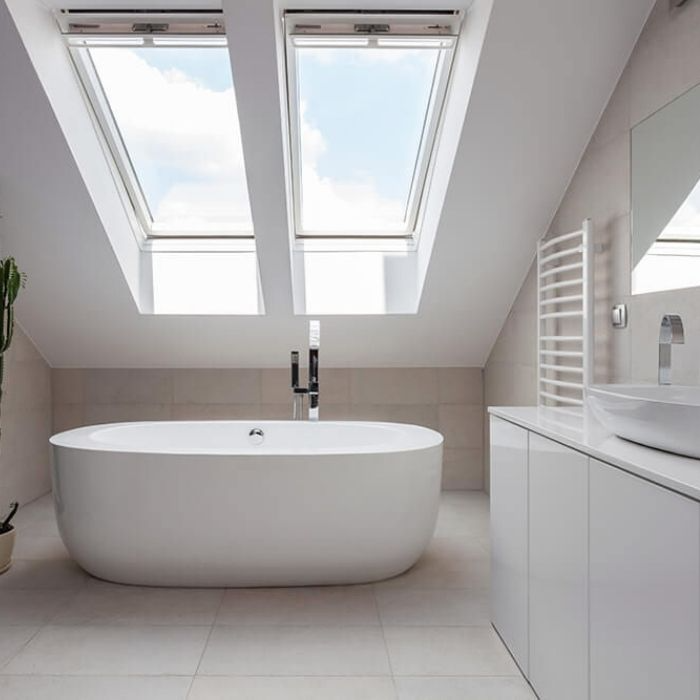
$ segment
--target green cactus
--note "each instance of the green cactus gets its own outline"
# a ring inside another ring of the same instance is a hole
[[[2,390],[4,375],[4,355],[9,348],[12,340],[14,328],[14,313],[13,306],[21,288],[25,286],[26,274],[19,271],[13,256],[0,260],[0,405],[2,400]]]

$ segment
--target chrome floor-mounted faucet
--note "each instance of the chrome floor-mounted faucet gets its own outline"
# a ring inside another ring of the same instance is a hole
[[[319,357],[320,335],[320,321],[309,321],[309,352],[308,387],[299,387],[299,351],[291,351],[291,386],[293,393],[293,420],[303,420],[303,410],[304,396],[308,394],[308,421],[318,421],[319,417]]]
[[[672,344],[684,344],[684,330],[682,321],[680,316],[676,314],[668,314],[663,316],[661,323],[659,337],[659,349],[658,382],[661,385],[671,385],[671,348]]]

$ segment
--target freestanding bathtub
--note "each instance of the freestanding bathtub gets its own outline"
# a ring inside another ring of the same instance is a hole
[[[430,540],[436,521],[441,478],[442,436],[433,430],[412,425],[360,422],[218,421],[214,422],[145,422],[91,426],[60,433],[50,438],[54,449],[53,481],[56,512],[61,535],[71,555],[88,573],[111,581],[141,585],[230,587],[344,584],[374,581],[397,575],[414,564]]]

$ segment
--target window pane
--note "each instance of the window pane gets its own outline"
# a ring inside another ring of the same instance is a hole
[[[431,100],[431,95],[441,49],[413,48],[360,48],[296,47],[298,106],[301,159],[301,227],[303,233],[352,233],[410,234],[409,212],[411,189]]]
[[[232,81],[227,47],[175,47],[150,48],[92,47],[89,52],[144,197],[152,222],[152,233],[181,233],[189,235],[233,232],[252,233],[252,226],[235,98]]]

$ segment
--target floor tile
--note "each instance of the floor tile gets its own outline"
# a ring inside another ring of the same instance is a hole
[[[17,560],[21,559],[44,560],[69,559],[70,557],[60,536],[30,535],[18,529],[17,537],[13,554],[13,558]]]
[[[3,627],[0,631],[0,672],[4,672],[4,665],[8,663],[14,656],[20,652],[36,633],[40,629],[36,626],[28,626],[11,626]]]
[[[119,585],[98,581],[92,581],[77,593],[70,603],[55,619],[55,624],[101,624],[188,625],[192,626],[213,624],[224,591],[203,589],[151,588]]]
[[[15,560],[10,570],[0,576],[0,590],[73,590],[83,587],[91,578],[71,560]]]
[[[332,625],[341,626],[358,625],[362,626],[380,624],[372,587],[326,587],[322,588],[234,589],[226,591],[217,620],[217,624],[270,625]]]
[[[396,683],[399,700],[537,700],[535,695],[525,681],[521,678],[510,677],[488,678],[474,677],[470,678],[397,678]]]
[[[518,675],[517,667],[495,632],[489,627],[384,627],[385,635],[393,672],[396,676],[448,676],[481,675],[487,676]]]
[[[203,675],[257,675],[360,676],[389,675],[390,671],[381,627],[265,626],[219,626],[214,628],[198,672]]]
[[[383,589],[376,592],[378,605],[382,622],[386,625],[405,625],[414,626],[425,625],[434,626],[453,625],[457,626],[474,625],[488,626],[490,622],[489,592],[483,591],[451,590],[419,590]]]
[[[0,595],[0,626],[11,625],[38,625],[48,623],[57,615],[60,610],[64,609],[77,592],[73,591],[49,590],[4,590]]]
[[[488,590],[490,581],[490,559],[486,556],[478,558],[473,558],[468,562],[457,562],[429,556],[424,556],[408,571],[396,577],[374,584],[376,591],[388,588],[421,589],[463,589]]]
[[[41,522],[48,522],[55,523],[55,513],[53,499],[50,493],[43,496],[27,504],[23,505],[15,517],[14,522],[19,528],[27,524]]]
[[[172,677],[89,677],[67,676],[0,676],[0,698],[11,700],[185,700],[191,683],[190,676]]]
[[[34,638],[2,671],[8,674],[82,675],[190,675],[195,672],[209,632],[209,627],[159,626],[51,626],[44,627]]]
[[[209,677],[197,676],[194,681],[188,700],[286,700],[396,700],[392,678],[356,678],[292,677]]]

